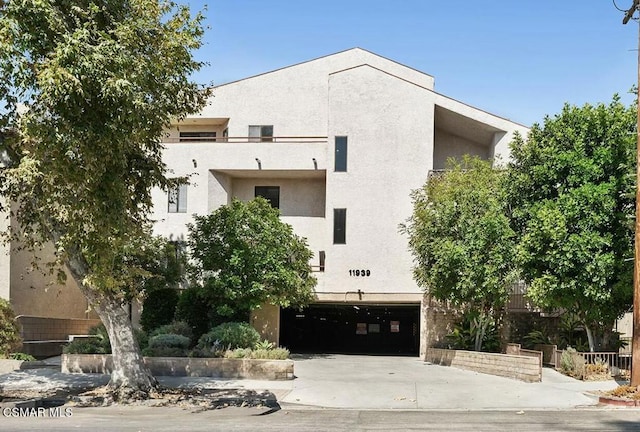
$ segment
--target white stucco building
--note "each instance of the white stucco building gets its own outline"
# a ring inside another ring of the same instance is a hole
[[[487,158],[508,158],[508,145],[516,131],[526,136],[526,127],[434,92],[434,77],[366,51],[356,48],[216,87],[209,104],[199,114],[174,125],[167,135],[164,159],[175,176],[192,175],[192,184],[184,187],[170,200],[164,191],[154,191],[155,232],[177,240],[184,239],[193,214],[206,214],[236,197],[245,201],[266,194],[281,210],[282,220],[292,225],[297,234],[307,238],[315,257],[312,263],[317,279],[317,302],[304,311],[287,311],[267,305],[253,314],[253,322],[267,338],[296,350],[409,353],[424,349],[432,323],[421,290],[412,279],[412,258],[407,247],[407,239],[397,229],[412,214],[411,191],[423,185],[430,170],[445,168],[447,158],[471,154]]]

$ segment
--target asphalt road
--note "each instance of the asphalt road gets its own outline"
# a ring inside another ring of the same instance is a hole
[[[265,409],[251,408],[228,408],[214,411],[194,412],[178,408],[142,407],[124,407],[74,408],[70,417],[13,417],[0,414],[0,431],[67,431],[71,430],[99,432],[104,431],[312,431],[440,431],[444,430],[463,431],[640,431],[640,409],[584,409],[537,411],[421,411],[303,409],[284,406],[281,410],[264,415]]]

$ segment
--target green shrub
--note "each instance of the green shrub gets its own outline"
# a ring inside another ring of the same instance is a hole
[[[188,357],[188,350],[182,348],[168,347],[159,347],[155,348],[147,347],[142,352],[143,356],[150,357]]]
[[[284,348],[262,349],[237,348],[235,349],[225,351],[224,356],[226,358],[240,358],[263,359],[280,360],[289,359],[290,351]]]
[[[577,379],[583,379],[585,375],[585,359],[574,349],[569,347],[563,351],[560,361],[560,368],[561,372],[565,374],[573,377]]]
[[[262,340],[264,341],[260,341],[254,345],[254,349],[259,350],[271,350],[275,348],[275,346],[273,343],[266,340]]]
[[[213,348],[216,343],[222,347],[227,349],[244,348],[253,348],[260,340],[260,335],[254,328],[247,323],[241,322],[232,322],[228,323],[224,323],[215,327],[210,331],[201,336],[198,342],[199,348]]]
[[[160,334],[149,338],[148,347],[143,350],[143,355],[148,356],[179,357],[183,357],[187,356],[187,349],[190,343],[190,339],[184,336],[176,334]]]
[[[142,329],[136,328],[134,328],[134,337],[137,342],[140,349],[143,350],[148,347],[149,335],[149,334]]]
[[[251,354],[251,358],[258,359],[263,359],[284,360],[289,358],[290,353],[288,349],[279,347],[280,348],[266,349],[268,350],[262,349],[257,349],[253,350]]]
[[[99,341],[94,338],[78,338],[63,347],[63,352],[66,354],[107,354],[111,352],[106,351],[103,345]]]
[[[224,355],[225,358],[251,358],[251,356],[252,350],[248,348],[236,348],[238,349],[227,350]]]
[[[177,290],[170,288],[164,288],[152,291],[148,293],[143,303],[143,308],[140,320],[140,324],[144,330],[149,331],[166,324],[169,324],[174,318],[175,313],[179,298]]]
[[[8,300],[0,299],[0,358],[7,357],[10,353],[20,349],[22,342],[20,335],[18,326],[15,320],[15,316]]]
[[[109,337],[106,328],[103,324],[101,324],[93,327],[89,330],[88,334],[95,337],[87,338],[77,338],[72,342],[63,347],[63,352],[67,354],[111,354],[111,347]]]
[[[151,348],[168,347],[176,348],[180,348],[187,349],[190,343],[190,338],[181,335],[175,334],[160,334],[149,338],[148,346]]]
[[[198,289],[194,288],[189,288],[180,293],[175,312],[175,319],[186,322],[191,327],[193,334],[193,339],[197,340],[211,328],[209,314],[211,308],[206,299],[202,297]]]
[[[14,352],[16,353],[11,353],[9,356],[10,359],[24,361],[36,361],[36,358],[29,354],[24,353],[20,352]]]
[[[162,334],[175,334],[184,336],[190,339],[190,341],[193,340],[193,331],[191,327],[187,322],[183,321],[174,321],[170,323],[159,327],[149,333],[150,337],[156,336]]]

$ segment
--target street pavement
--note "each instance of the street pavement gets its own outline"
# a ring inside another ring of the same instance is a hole
[[[416,357],[328,355],[294,356],[295,380],[273,381],[177,377],[159,377],[159,383],[169,387],[195,387],[204,388],[270,390],[282,406],[292,409],[305,406],[348,409],[471,410],[564,409],[597,405],[597,398],[592,392],[612,389],[618,386],[617,381],[578,381],[547,368],[543,369],[543,380],[539,383],[526,383],[510,379],[426,363]],[[63,374],[55,369],[56,359],[52,359],[50,368],[19,371],[0,376],[0,389],[5,391],[20,390],[51,390],[57,388],[65,388],[76,391],[106,384],[109,376],[94,374]]]

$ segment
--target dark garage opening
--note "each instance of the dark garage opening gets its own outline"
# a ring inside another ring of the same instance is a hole
[[[280,343],[295,353],[338,353],[404,355],[418,355],[420,328],[420,305],[371,305],[315,304],[303,309],[282,309],[280,324]]]

